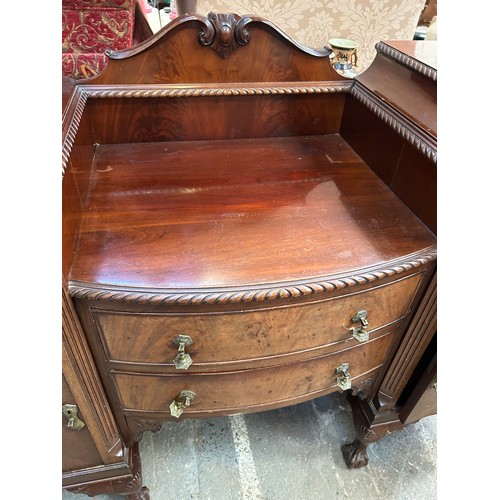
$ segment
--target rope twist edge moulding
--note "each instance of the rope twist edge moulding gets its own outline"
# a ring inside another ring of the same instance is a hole
[[[267,95],[290,94],[324,94],[340,92],[349,92],[353,83],[350,81],[345,83],[324,85],[324,82],[320,82],[316,85],[299,86],[295,83],[292,85],[281,84],[277,85],[272,84],[262,85],[257,84],[249,86],[223,86],[225,87],[207,85],[191,86],[168,85],[158,86],[144,86],[132,88],[123,87],[103,88],[89,88],[85,90],[89,97],[94,98],[136,98],[159,97],[192,97],[225,96]]]
[[[379,117],[402,137],[434,163],[437,164],[437,149],[434,141],[417,127],[411,126],[409,121],[407,126],[403,117],[398,115],[396,111],[391,108],[378,97],[372,94],[357,83],[350,89],[350,93],[371,111]]]
[[[383,42],[378,42],[375,47],[377,52],[384,54],[400,63],[401,64],[408,67],[429,78],[434,81],[437,81],[437,70],[406,54],[405,54]]]
[[[63,120],[63,130],[62,153],[62,177],[64,177],[74,143],[78,130],[88,96],[87,92],[79,91],[77,90],[76,104],[74,106],[74,112],[71,112],[66,115]],[[67,117],[69,115],[69,123]]]
[[[337,290],[373,282],[417,268],[436,259],[438,251],[434,248],[427,251],[393,263],[390,267],[367,271],[360,274],[346,277],[328,278],[324,280],[253,289],[226,290],[186,291],[163,290],[153,291],[142,291],[102,285],[90,286],[86,283],[70,282],[69,289],[71,296],[75,298],[90,300],[101,300],[126,303],[157,305],[187,305],[240,303],[257,302],[292,297],[297,297]]]
[[[300,86],[294,84],[267,84],[247,86],[222,86],[205,85],[191,86],[165,85],[127,86],[97,87],[88,86],[84,89],[79,89],[74,113],[68,113],[70,118],[68,123],[63,122],[62,161],[62,176],[64,177],[84,109],[88,98],[111,98],[184,97],[271,95],[325,94],[343,92],[348,94],[353,84],[352,80],[347,82],[331,83],[325,86],[325,82],[312,82],[312,85]]]

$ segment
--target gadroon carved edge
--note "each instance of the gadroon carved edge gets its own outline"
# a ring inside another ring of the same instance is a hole
[[[435,141],[421,132],[398,112],[392,109],[378,97],[370,93],[357,82],[348,80],[344,82],[310,82],[306,85],[297,85],[297,82],[271,83],[258,83],[241,86],[237,84],[224,86],[207,84],[199,85],[178,85],[170,84],[160,85],[88,86],[80,91],[75,110],[66,126],[66,131],[63,135],[62,162],[62,170],[64,175],[84,108],[88,98],[156,98],[235,96],[264,95],[292,95],[309,94],[350,93],[367,107],[392,128],[433,162],[437,164],[437,150]]]
[[[350,89],[350,93],[371,111],[374,113],[414,147],[422,153],[435,164],[437,164],[437,145],[435,139],[425,133],[411,122],[405,118],[402,114],[390,106],[377,96],[366,89],[357,81]]]
[[[62,157],[62,175],[64,176],[84,109],[88,98],[171,98],[194,97],[240,96],[263,95],[293,95],[314,94],[349,93],[353,84],[352,80],[338,82],[307,82],[307,85],[299,85],[295,82],[271,83],[258,83],[243,85],[238,84],[221,86],[220,84],[180,85],[171,84],[153,85],[96,86],[86,85],[84,89],[80,87],[78,99],[74,112],[68,114],[68,121],[63,126]]]
[[[388,263],[384,267],[362,270],[356,275],[325,277],[321,279],[291,283],[270,285],[252,288],[213,289],[189,290],[161,289],[148,291],[113,286],[96,285],[74,281],[69,283],[69,290],[72,297],[80,299],[151,305],[187,305],[240,303],[257,302],[293,297],[299,297],[338,290],[370,283],[420,267],[436,259],[438,250],[434,246],[425,250]]]
[[[437,82],[437,70],[406,54],[390,46],[383,42],[378,42],[375,47],[376,51],[386,55],[403,65],[408,67],[415,71],[432,80]]]
[[[76,101],[74,105],[74,111],[69,113],[64,117],[63,121],[62,160],[62,177],[64,177],[76,136],[88,96],[87,92],[81,91],[77,88],[76,96]]]
[[[338,82],[330,82],[320,81],[318,82],[305,82],[307,85],[302,85],[297,82],[268,83],[230,84],[226,85],[214,84],[188,84],[182,85],[174,84],[154,85],[94,86],[88,86],[84,92],[91,98],[149,98],[204,97],[228,96],[272,95],[301,94],[324,94],[340,92],[349,92],[354,81]]]

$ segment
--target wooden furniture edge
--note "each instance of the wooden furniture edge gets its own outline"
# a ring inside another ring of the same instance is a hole
[[[425,288],[416,311],[410,319],[403,339],[393,355],[387,369],[383,374],[380,382],[376,382],[375,391],[370,391],[369,397],[361,398],[353,394],[349,395],[349,402],[352,409],[356,435],[353,442],[342,445],[343,458],[348,468],[358,468],[366,466],[369,460],[367,449],[368,445],[377,441],[391,432],[402,430],[408,425],[402,419],[397,403],[421,356],[431,341],[436,329],[436,295],[437,277],[435,271]]]
[[[267,301],[284,298],[306,296],[341,289],[373,282],[417,268],[435,260],[437,256],[436,245],[419,252],[390,262],[388,266],[376,267],[360,270],[356,274],[323,277],[313,280],[305,280],[287,283],[267,284],[261,287],[250,287],[234,289],[209,289],[201,290],[160,289],[153,291],[147,291],[132,288],[85,283],[74,281],[69,281],[69,291],[72,297],[80,299],[155,305],[162,304],[175,305],[184,305],[241,303]]]
[[[136,98],[159,97],[198,97],[268,95],[333,93],[338,92],[348,92],[353,84],[352,80],[334,82],[322,81],[265,82],[215,83],[162,84],[137,84],[115,85],[87,85],[83,91],[89,98]]]
[[[88,94],[82,90],[81,86],[77,85],[63,113],[62,122],[62,177],[64,177],[78,130],[88,96]]]
[[[383,411],[391,409],[395,406],[422,355],[429,344],[437,328],[437,276],[435,272],[430,281],[408,326],[404,344],[400,345],[390,366],[386,373],[378,392],[377,397]]]
[[[85,422],[102,459],[105,464],[113,463],[123,459],[123,447],[119,431],[107,401],[103,387],[92,357],[91,353],[80,323],[68,292],[63,287],[62,302],[62,324],[63,342],[62,346],[63,364],[63,371],[80,409]]]
[[[380,40],[375,46],[376,52],[385,55],[403,65],[409,68],[434,81],[437,81],[437,70],[423,62],[399,50],[388,43]]]
[[[127,495],[127,500],[149,500],[149,489],[142,485],[142,466],[139,451],[139,443],[134,443],[130,448],[126,463],[89,468],[80,470],[76,473],[68,473],[63,476],[63,488],[74,493],[84,493],[90,496],[102,494],[110,494]]]
[[[349,93],[358,100],[390,127],[409,144],[418,150],[435,164],[437,164],[437,140],[420,127],[406,117],[394,107],[371,91],[358,81],[355,81],[354,85],[350,89]]]
[[[111,59],[124,59],[140,53],[156,43],[170,33],[177,31],[181,26],[194,23],[199,25],[201,30],[198,36],[200,44],[204,46],[210,46],[223,58],[229,56],[236,47],[247,45],[251,40],[251,36],[247,29],[250,24],[257,24],[271,29],[285,41],[307,54],[317,57],[329,57],[332,51],[327,46],[322,49],[314,49],[298,42],[288,35],[271,21],[257,16],[249,15],[240,16],[233,13],[219,13],[209,12],[206,17],[196,14],[186,14],[178,17],[162,28],[150,38],[131,48],[115,51],[108,49],[103,53]]]

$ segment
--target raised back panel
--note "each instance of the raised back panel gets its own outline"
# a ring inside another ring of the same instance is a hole
[[[107,53],[110,58],[107,69],[100,75],[88,82],[92,84],[147,84],[263,82],[296,82],[316,80],[345,80],[332,69],[329,60],[330,49],[316,50],[300,45],[271,23],[261,18],[248,16],[241,17],[235,14],[210,14],[206,18],[196,15],[186,15],[176,19],[148,40],[131,49]]]
[[[339,75],[331,66],[329,49],[316,50],[300,45],[271,23],[256,17],[209,13],[208,17],[188,15],[178,18],[148,40],[131,49],[108,53],[110,63],[101,75],[82,83],[82,88],[90,98],[87,102],[84,120],[90,123],[95,142],[100,144],[176,140],[206,140],[338,133],[346,94],[353,82]]]
[[[167,97],[134,99],[128,98],[98,99],[89,99],[86,108],[87,121],[91,122],[95,143],[101,144],[170,141],[182,140],[186,141],[201,140],[236,139],[260,137],[284,137],[289,136],[335,134],[339,132],[341,119],[346,93],[339,93],[335,95],[290,95],[212,96],[193,98],[186,97],[172,98]]]

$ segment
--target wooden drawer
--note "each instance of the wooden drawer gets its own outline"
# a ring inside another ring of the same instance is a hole
[[[172,341],[178,335],[189,335],[194,343],[185,349],[194,361],[189,371],[204,369],[210,370],[209,364],[225,364],[227,369],[241,369],[245,360],[264,360],[295,353],[309,352],[308,358],[321,354],[320,349],[325,347],[331,352],[337,342],[341,349],[343,342],[352,339],[352,328],[360,325],[352,322],[353,315],[362,308],[368,312],[369,332],[373,332],[406,316],[422,275],[417,274],[376,288],[324,301],[294,306],[234,312],[180,313],[158,313],[118,312],[93,309],[92,313],[109,361],[160,364],[175,371],[172,361],[177,354],[177,348]]]
[[[336,377],[336,368],[343,363],[348,363],[353,386],[366,378],[382,365],[395,335],[394,331],[382,335],[367,342],[330,354],[305,361],[273,367],[227,372],[196,374],[134,374],[121,372],[113,374],[124,411],[155,412],[165,413],[165,417],[169,417],[169,405],[184,390],[192,391],[197,395],[192,403],[184,412],[184,416],[191,417],[228,414],[241,412],[256,411],[270,407],[276,408],[313,398],[337,390]]]

